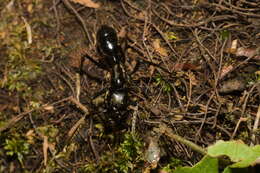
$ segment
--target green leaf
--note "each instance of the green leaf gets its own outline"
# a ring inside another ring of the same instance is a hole
[[[205,156],[202,160],[192,167],[184,167],[178,168],[172,173],[218,173],[218,160],[217,158],[213,158],[209,156]]]
[[[254,164],[255,161],[259,158],[260,158],[260,145],[254,146],[255,147],[250,147],[245,144],[241,141],[227,141],[227,142],[220,140],[215,145],[208,147],[208,154],[213,157],[217,157],[222,156],[224,155],[229,157],[233,163],[234,161],[235,163],[228,167],[233,168],[244,168]]]

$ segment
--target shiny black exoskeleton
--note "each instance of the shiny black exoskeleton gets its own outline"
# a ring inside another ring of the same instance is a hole
[[[116,32],[114,29],[106,25],[102,25],[98,31],[97,34],[97,48],[100,54],[105,57],[108,64],[111,68],[116,64],[119,64],[123,62],[124,60],[124,56],[122,55],[122,51],[120,46],[118,44],[118,40]]]
[[[118,116],[119,112],[125,109],[127,105],[127,96],[128,94],[127,89],[125,85],[125,75],[122,67],[124,62],[124,56],[121,48],[118,44],[118,40],[116,31],[113,28],[106,25],[102,25],[104,26],[101,26],[97,33],[97,48],[99,53],[104,57],[107,64],[111,71],[111,85],[110,90],[107,101],[108,109],[113,110],[116,116]]]

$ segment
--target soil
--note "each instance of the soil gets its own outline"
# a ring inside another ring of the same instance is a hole
[[[151,163],[151,158],[147,159],[144,153],[149,152],[150,143],[155,142],[155,150],[161,152],[153,171],[158,172],[164,167],[172,163],[173,158],[180,161],[177,165],[171,164],[173,168],[177,166],[191,166],[198,162],[204,155],[154,129],[163,124],[170,128],[176,134],[204,148],[213,144],[218,140],[241,140],[247,144],[260,144],[259,129],[253,129],[258,109],[260,105],[260,21],[260,5],[259,1],[235,1],[207,0],[193,1],[187,0],[165,1],[149,0],[118,0],[92,1],[98,8],[88,7],[90,3],[82,4],[75,0],[52,1],[36,0],[7,1],[3,0],[0,4],[0,37],[2,41],[0,45],[0,87],[0,172],[124,172],[144,172]],[[118,112],[111,111],[108,96],[111,91],[111,69],[102,69],[86,57],[89,56],[99,63],[106,63],[105,58],[97,51],[96,34],[101,25],[108,25],[116,30],[118,37],[118,44],[123,50],[126,59],[123,64],[128,94],[127,108]],[[131,146],[137,150],[138,155],[131,155],[126,163],[120,162],[129,156],[120,156],[122,147],[129,138],[129,134],[135,136]]]

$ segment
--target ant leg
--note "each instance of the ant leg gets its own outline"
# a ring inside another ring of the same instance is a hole
[[[81,57],[80,66],[79,70],[79,74],[82,75],[84,73],[83,66],[85,59],[84,57]]]
[[[134,68],[130,73],[129,75],[131,76],[132,75],[139,69],[140,65],[140,61],[138,59],[137,62]]]
[[[82,56],[81,59],[79,70],[76,71],[81,75],[79,76],[81,76],[85,75],[89,77],[89,78],[94,80],[98,82],[98,83],[102,83],[103,79],[102,81],[102,78],[101,78],[94,76],[87,72],[83,70],[83,66],[85,61],[85,57]]]
[[[140,66],[141,63],[145,63],[146,64],[151,65],[158,68],[167,73],[171,75],[172,73],[165,68],[160,66],[162,65],[160,63],[158,64],[145,60],[142,59],[138,61],[137,62],[138,65],[136,66],[138,66],[136,70],[134,69],[131,73],[131,74],[135,72]]]
[[[87,59],[91,61],[93,63],[98,67],[103,69],[107,69],[104,64],[103,64],[99,62],[98,62],[88,55],[86,53],[86,55],[81,57],[80,68],[79,72],[80,74],[84,74],[83,66],[85,61],[85,59]]]
[[[119,46],[119,48],[118,46],[119,52],[120,54],[122,59],[121,60],[122,64],[126,63],[125,62],[125,55],[122,49],[123,48]]]
[[[93,99],[95,99],[105,93],[108,89],[109,88],[104,88],[102,89],[96,93],[94,95],[92,98]]]
[[[93,59],[93,58],[88,55],[85,55],[84,58],[88,59],[98,67],[102,69],[107,70],[107,69],[106,65]]]

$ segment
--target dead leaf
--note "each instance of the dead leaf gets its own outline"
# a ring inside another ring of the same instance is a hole
[[[31,144],[34,144],[34,140],[35,136],[34,130],[30,129],[32,130],[29,130],[26,134],[27,142]]]
[[[43,109],[52,113],[54,113],[54,106],[50,105],[46,105],[48,106],[43,107]]]
[[[160,170],[159,173],[170,173],[168,171],[164,170]]]
[[[244,56],[248,58],[251,58],[256,60],[260,60],[260,47],[254,48],[250,48],[238,47],[238,42],[237,40],[233,40],[231,44],[226,50],[227,53],[229,53],[233,54],[237,56]]]
[[[127,27],[122,27],[119,32],[118,35],[119,38],[125,38],[127,33],[126,28]]]
[[[181,71],[194,70],[195,71],[200,69],[201,67],[198,65],[187,63],[176,63],[172,68],[173,71]]]
[[[151,77],[154,73],[155,71],[155,66],[151,66],[153,65],[149,66],[149,73]]]
[[[224,77],[234,68],[233,65],[227,65],[229,66],[224,66],[221,71],[220,74],[219,79],[222,79]]]
[[[235,54],[237,52],[238,40],[236,39],[232,41],[230,48],[227,48],[226,52],[233,54]]]
[[[247,48],[239,47],[241,48],[238,48],[235,54],[237,55],[235,56],[244,56],[250,58],[251,58],[257,54],[257,50],[256,52],[257,49]]]
[[[78,3],[90,8],[99,8],[100,6],[100,4],[96,3],[91,0],[70,0],[76,3]]]
[[[183,118],[183,115],[174,115],[172,119],[174,121],[179,121],[183,120],[184,116]]]
[[[79,126],[85,122],[85,117],[82,117],[82,118],[78,120],[76,124],[75,123],[69,131],[67,135],[67,140],[70,140],[75,133],[76,131],[79,127]]]
[[[157,116],[160,116],[161,114],[160,108],[159,110],[157,107],[152,107],[151,106],[150,111]]]
[[[233,78],[235,79],[230,79],[226,81],[224,81],[219,90],[220,93],[226,94],[239,91],[243,91],[246,87],[246,83],[244,79],[240,78]]]
[[[152,44],[153,44],[153,46],[156,52],[157,52],[163,56],[168,56],[168,53],[166,49],[162,47],[161,47],[160,43],[161,45],[160,40],[161,39],[155,39]]]
[[[143,12],[140,12],[136,15],[138,19],[144,20],[146,15],[146,12],[142,11]]]

